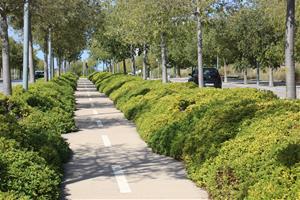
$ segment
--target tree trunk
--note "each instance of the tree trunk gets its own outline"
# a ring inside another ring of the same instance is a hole
[[[181,75],[181,70],[180,66],[177,66],[177,75],[180,79]]]
[[[23,37],[23,88],[26,92],[28,89],[28,74],[29,56],[29,0],[25,0],[24,3],[24,18]]]
[[[147,80],[147,55],[148,53],[147,46],[145,43],[144,45],[143,60],[143,79],[146,80]]]
[[[132,54],[131,61],[132,66],[131,67],[133,76],[134,75],[136,75],[136,65],[135,56],[133,55]]]
[[[67,66],[66,71],[67,73],[70,69],[71,65],[70,61],[67,61]]]
[[[61,71],[62,59],[58,57],[57,59],[58,69],[58,75],[60,78],[61,74]]]
[[[61,74],[64,74],[65,72],[65,62],[64,58],[62,58],[61,63]]]
[[[108,68],[108,72],[112,73],[110,72],[112,72],[112,64],[110,60],[109,62]]]
[[[197,19],[197,37],[198,43],[197,41],[198,57],[198,79],[199,87],[202,88],[206,85],[204,85],[203,66],[203,47],[202,30],[202,23],[200,14],[200,10],[198,6],[197,9],[196,15]]]
[[[174,71],[173,70],[174,73],[174,77],[177,78],[177,69],[178,67],[175,63],[174,65],[174,69],[173,67]]]
[[[248,84],[247,75],[247,69],[245,69],[243,70],[244,74],[244,83],[245,85]]]
[[[271,65],[269,68],[269,87],[274,87],[274,81],[273,72],[273,68]]]
[[[51,62],[51,68],[52,80],[55,76],[54,63],[54,57],[53,48],[52,50],[52,54],[51,59],[52,57]]]
[[[285,55],[286,75],[287,96],[288,99],[296,99],[296,85],[295,66],[294,55],[294,51],[295,23],[295,0],[287,0],[287,4],[286,25],[286,36]]]
[[[136,75],[136,65],[135,56],[135,52],[132,44],[131,47],[131,61],[132,67],[131,65],[133,75]]]
[[[31,13],[29,16],[29,81],[30,83],[34,83],[35,81],[35,69],[33,59],[33,42],[32,38],[31,21]]]
[[[32,39],[31,30],[29,34],[30,35],[29,38],[29,77],[30,77],[29,81],[30,83],[34,83],[35,81],[35,69],[33,59],[33,46]]]
[[[20,70],[20,71],[18,79],[21,80],[22,79],[22,75],[23,71],[21,67]]]
[[[123,61],[123,71],[126,76],[127,73],[126,64],[126,60],[124,58]]]
[[[51,29],[49,29],[48,38],[48,59],[49,71],[49,75],[48,73],[49,78],[47,79],[52,80],[53,76],[52,67],[52,50],[51,35]]]
[[[117,66],[117,73],[120,73],[120,63],[118,61]]]
[[[166,37],[165,33],[161,33],[161,51],[162,67],[161,65],[162,69],[162,81],[163,83],[167,83],[168,81],[167,72],[167,68],[166,64],[167,60],[167,53],[166,48],[167,50],[166,43]]]
[[[260,68],[259,63],[257,63],[256,74],[256,83],[258,87],[260,84]]]
[[[113,75],[115,72],[115,65],[114,61],[111,61],[112,65],[111,63],[111,71]]]
[[[48,67],[48,55],[47,57],[48,53],[47,48],[48,40],[47,35],[44,39],[44,78],[46,82],[49,80]]]
[[[225,59],[224,60],[224,83],[227,83],[228,81],[227,68],[228,67]]]
[[[8,29],[7,16],[2,13],[0,15],[0,30],[2,45],[2,58],[3,78],[3,91],[5,95],[11,95],[12,93],[11,79],[10,64],[10,50],[8,33]]]

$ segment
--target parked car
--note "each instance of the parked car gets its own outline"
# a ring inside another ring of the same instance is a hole
[[[35,79],[43,78],[44,76],[44,71],[35,71]]]
[[[204,68],[203,70],[204,82],[205,86],[212,86],[216,88],[222,88],[222,82],[221,77],[217,69],[215,68]],[[196,69],[189,75],[191,76],[188,81],[190,82],[194,82],[194,83],[198,84],[198,69]]]

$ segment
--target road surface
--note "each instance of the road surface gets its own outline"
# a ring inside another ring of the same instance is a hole
[[[115,108],[113,102],[104,95],[97,92],[91,82],[85,79],[80,79],[78,85],[78,90],[75,95],[77,100],[76,122],[80,131],[73,133],[64,135],[74,153],[71,161],[65,165],[65,176],[63,186],[64,199],[133,199],[138,200],[149,199],[174,199],[178,200],[182,199],[208,199],[208,194],[203,190],[195,186],[195,184],[186,178],[186,173],[182,163],[170,158],[152,153],[152,152],[140,138],[133,123],[125,119],[122,113]]]
[[[249,84],[244,85],[241,80],[231,80],[231,79],[227,82],[229,83],[223,83],[222,86],[224,88],[256,88],[262,90],[269,90],[273,92],[274,92],[278,97],[283,99],[286,98],[286,86],[282,83],[281,82],[277,83],[275,87],[269,87],[267,82],[261,82],[259,86],[256,85],[256,81],[250,80],[249,79]],[[188,78],[173,78],[172,77],[171,82],[187,82],[188,80]],[[297,88],[297,98],[299,98],[300,100],[300,85],[298,85]]]

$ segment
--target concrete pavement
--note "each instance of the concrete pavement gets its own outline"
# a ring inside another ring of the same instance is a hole
[[[80,79],[78,85],[78,90],[75,95],[77,100],[76,123],[80,131],[73,133],[64,135],[74,153],[71,161],[65,167],[65,176],[63,186],[63,199],[140,199],[157,199],[178,199],[208,199],[208,194],[203,190],[195,186],[195,184],[186,178],[186,172],[182,163],[170,158],[152,153],[152,152],[140,138],[133,123],[125,119],[122,113],[115,108],[113,102],[104,95],[97,92],[91,82],[85,79]]]

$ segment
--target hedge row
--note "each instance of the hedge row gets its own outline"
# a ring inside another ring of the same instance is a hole
[[[213,199],[300,199],[300,101],[279,100],[273,93],[254,89],[216,89],[212,88],[198,89],[196,85],[191,83],[172,83],[164,85],[157,81],[144,81],[136,77],[105,73],[94,73],[90,77],[99,90],[110,97],[127,118],[134,121],[141,136],[155,152],[176,158],[185,162],[189,177],[201,187],[207,188]]]
[[[30,86],[28,91],[24,92],[21,86],[14,87],[13,96],[8,97],[0,94],[0,199],[59,199],[61,178],[62,178],[62,165],[69,158],[70,150],[67,143],[61,136],[62,133],[66,133],[75,129],[75,124],[73,115],[75,107],[74,91],[76,87],[77,76],[70,74],[66,74],[49,82],[38,82]]]

